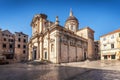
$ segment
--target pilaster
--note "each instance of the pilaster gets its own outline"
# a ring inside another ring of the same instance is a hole
[[[43,32],[42,31],[43,26],[42,22],[43,24],[43,20],[44,19],[40,18],[39,25],[39,30],[40,32],[39,33]]]
[[[60,36],[59,31],[58,31],[55,36],[56,36],[56,44],[55,42],[56,46],[56,63],[59,63],[60,61]]]
[[[37,53],[37,59],[41,58],[40,57],[40,42],[38,38],[37,44],[38,42]]]
[[[48,51],[48,60],[50,60],[50,34],[48,30],[48,49],[47,47]]]
[[[32,50],[31,45],[29,45],[29,55],[28,60],[32,60],[32,52],[31,54]]]
[[[42,60],[43,58],[43,39],[44,38],[40,37],[40,58],[38,59]]]
[[[67,51],[68,63],[69,61],[69,37],[67,36],[68,43],[67,47]]]
[[[76,60],[76,62],[78,57],[77,54],[77,44],[75,44],[75,48]],[[77,42],[76,38],[75,41],[76,42]]]

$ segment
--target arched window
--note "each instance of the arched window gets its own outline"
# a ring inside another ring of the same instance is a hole
[[[54,52],[54,44],[52,44],[51,47],[51,52]]]
[[[73,30],[73,25],[71,25],[71,30]]]

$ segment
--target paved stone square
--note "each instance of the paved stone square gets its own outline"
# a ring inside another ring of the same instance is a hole
[[[24,63],[23,65],[23,63],[19,63],[6,65],[0,65],[0,80],[120,80],[120,75],[119,77],[120,71],[120,61],[86,61],[82,62],[77,62],[69,63],[55,64],[39,65],[33,65]]]

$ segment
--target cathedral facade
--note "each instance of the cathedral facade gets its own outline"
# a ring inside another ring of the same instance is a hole
[[[28,56],[29,60],[39,60],[39,61],[43,60],[47,60],[53,63],[73,62],[89,59],[87,58],[91,59],[94,58],[94,32],[91,28],[87,27],[80,29],[78,29],[79,25],[78,19],[74,16],[72,11],[70,11],[70,14],[68,18],[65,23],[64,27],[59,24],[59,20],[57,16],[55,22],[50,22],[52,21],[47,20],[47,15],[43,14],[39,14],[35,15],[33,19],[32,20],[31,24],[32,28],[32,36],[29,41],[28,46],[29,44],[29,54]]]

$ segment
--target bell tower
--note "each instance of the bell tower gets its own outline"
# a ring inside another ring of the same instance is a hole
[[[32,28],[32,35],[39,34],[37,33],[42,33],[45,27],[45,24],[47,20],[45,19],[47,19],[47,15],[43,14],[37,14],[37,16],[36,14],[32,20],[31,24]]]

